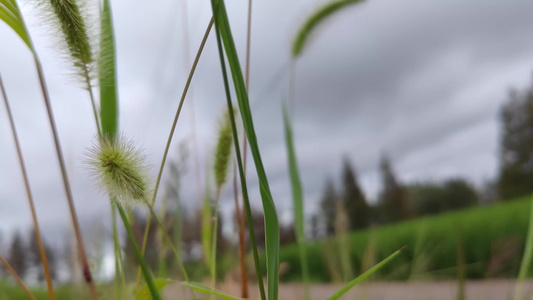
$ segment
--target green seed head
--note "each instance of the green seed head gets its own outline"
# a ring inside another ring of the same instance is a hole
[[[230,157],[233,140],[230,116],[228,111],[226,110],[222,119],[219,130],[215,156],[214,171],[217,188],[220,188],[226,181],[227,173]],[[233,110],[235,114],[235,109],[233,109]]]
[[[137,149],[132,141],[127,139],[122,133],[112,138],[99,138],[89,151],[89,164],[96,182],[97,182],[101,189],[107,192],[112,199],[119,202],[124,205],[133,205],[141,203],[149,203],[149,182],[145,173],[147,169],[144,155]]]
[[[53,24],[62,32],[62,37],[59,44],[64,45],[67,58],[72,61],[73,68],[75,69],[78,76],[82,81],[90,84],[94,71],[94,57],[90,38],[89,37],[87,22],[87,17],[83,8],[83,4],[78,0],[41,0],[48,9],[48,15]]]

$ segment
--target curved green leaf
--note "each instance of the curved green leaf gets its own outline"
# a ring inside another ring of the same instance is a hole
[[[33,47],[28,33],[21,13],[18,5],[15,0],[0,0],[0,20],[4,21],[8,26],[12,28],[28,47],[33,51]]]
[[[209,287],[197,282],[189,282],[183,281],[185,282],[181,282],[182,285],[193,289],[201,293],[216,296],[221,298],[225,300],[243,300],[243,298],[240,298],[236,297],[223,293],[223,292],[213,288]]]
[[[303,191],[298,168],[296,153],[294,146],[293,136],[291,122],[285,105],[283,106],[283,110],[285,133],[287,153],[290,176],[293,196],[294,224],[296,233],[302,271],[302,275],[305,287],[305,293],[306,299],[310,299],[309,286],[309,277],[307,261],[307,254],[305,244],[305,228],[303,195]]]
[[[152,300],[152,297],[150,293],[149,288],[146,284],[136,293],[135,298],[137,300]],[[153,280],[155,281],[154,282],[155,287],[159,293],[162,289],[167,285],[174,282],[174,281],[170,279],[161,278],[157,278]]]
[[[362,2],[364,0],[338,0],[330,3],[324,6],[311,15],[303,24],[299,30],[293,42],[292,49],[292,56],[295,58],[300,56],[305,46],[310,35],[317,26],[328,17],[332,15],[350,4],[354,4]]]
[[[342,288],[332,295],[326,300],[335,300],[339,298],[347,292],[356,285],[369,277],[374,273],[391,261],[401,253],[405,247],[405,246],[395,252],[367,271],[354,279],[348,283]]]

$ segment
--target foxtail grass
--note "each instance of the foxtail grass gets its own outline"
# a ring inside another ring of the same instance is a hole
[[[218,229],[219,207],[220,198],[223,185],[226,183],[228,170],[228,166],[230,161],[232,142],[231,122],[229,118],[229,110],[235,111],[233,107],[232,107],[225,111],[221,121],[218,133],[218,139],[216,147],[215,158],[213,169],[215,175],[216,193],[214,207],[214,214],[212,227],[213,227],[212,231],[210,268],[212,279],[212,287],[215,288],[216,280],[216,257]]]
[[[32,42],[22,15],[16,1],[14,0],[0,0],[0,18],[15,31],[28,47],[33,55],[40,86],[47,114],[53,137],[54,144],[63,182],[63,184],[72,221],[74,234],[75,234],[84,279],[90,290],[92,299],[98,299],[98,295],[92,277],[86,254],[75,208],[70,184],[67,173],[59,137],[58,131],[56,126],[44,73],[38,54]]]
[[[34,300],[36,300],[35,296],[30,291],[17,273],[3,256],[0,253],[0,260],[4,266],[8,271],[14,278],[27,295],[29,299]]]
[[[40,0],[41,2],[39,6],[51,12],[44,11],[44,15],[50,17],[49,20],[54,26],[54,31],[60,31],[62,36],[61,43],[64,49],[60,49],[65,55],[66,59],[71,62],[75,75],[82,83],[85,89],[88,91],[90,99],[96,126],[99,135],[102,135],[99,118],[99,114],[94,95],[92,83],[95,71],[95,62],[90,36],[88,32],[87,15],[79,1],[75,0]]]

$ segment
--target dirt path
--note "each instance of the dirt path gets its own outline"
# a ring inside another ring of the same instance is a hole
[[[457,283],[446,281],[444,282],[391,282],[371,283],[359,285],[346,294],[342,299],[371,300],[457,300]],[[472,281],[467,283],[466,290],[466,300],[502,300],[513,299],[513,294],[515,286],[515,282],[506,280],[486,280],[484,281]],[[287,300],[304,299],[303,288],[302,284],[282,284],[280,287],[279,300]],[[311,287],[311,298],[314,300],[324,300],[341,287],[330,284],[318,284]],[[165,289],[165,299],[184,299],[181,297],[189,292],[183,291],[179,287],[173,286]],[[232,295],[238,295],[239,291],[239,286],[235,283],[227,283],[218,288]],[[533,285],[533,281],[528,281],[524,286],[522,299],[531,299]],[[251,294],[252,299],[258,299],[256,292]],[[250,287],[251,292],[256,290]]]

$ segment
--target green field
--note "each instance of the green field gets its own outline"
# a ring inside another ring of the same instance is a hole
[[[402,255],[379,271],[374,278],[390,280],[425,279],[448,279],[455,278],[457,273],[457,236],[461,237],[464,247],[464,253],[467,278],[478,279],[493,277],[503,277],[516,278],[522,257],[528,224],[530,204],[529,197],[504,203],[470,209],[383,226],[350,234],[350,257],[355,275],[360,273],[365,260],[372,265],[403,246],[408,246]],[[335,278],[332,269],[339,268],[330,262],[340,255],[333,253],[333,257],[327,260],[325,255],[326,249],[339,249],[343,247],[336,247],[337,239],[333,238],[308,244],[309,266],[314,281],[329,281]],[[286,270],[280,279],[287,281],[301,280],[300,265],[297,246],[291,245],[281,249],[280,260],[289,264]]]

